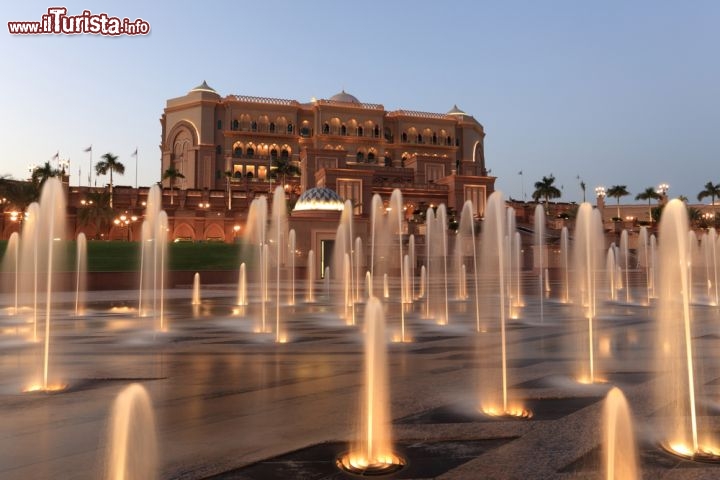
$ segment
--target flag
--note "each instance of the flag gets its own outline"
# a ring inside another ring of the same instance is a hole
[[[523,173],[521,169],[518,173],[518,175],[522,175]]]
[[[84,152],[91,152],[92,150],[92,145],[91,145],[85,149],[84,148]]]
[[[137,157],[138,153],[138,148],[136,148],[136,150],[130,155],[133,157]]]
[[[52,158],[52,160],[58,160],[59,158],[59,150]]]

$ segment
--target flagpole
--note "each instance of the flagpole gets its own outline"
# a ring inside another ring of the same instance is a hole
[[[138,147],[136,147],[135,156],[135,189],[139,188],[138,187],[138,159],[139,155],[138,152]]]

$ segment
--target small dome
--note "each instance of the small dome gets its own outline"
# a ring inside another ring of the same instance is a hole
[[[466,113],[457,107],[457,105],[453,105],[453,107],[449,112],[448,110],[447,115],[467,115]]]
[[[204,91],[206,92],[217,93],[213,88],[209,86],[205,80],[203,80],[202,84],[199,85],[192,89],[191,92],[198,91]]]
[[[324,187],[314,187],[303,192],[296,203],[293,211],[308,211],[312,210],[337,211],[342,211],[344,208],[344,202],[334,190]]]
[[[332,96],[329,100],[346,103],[360,103],[360,101],[354,96],[342,90],[341,92]]]

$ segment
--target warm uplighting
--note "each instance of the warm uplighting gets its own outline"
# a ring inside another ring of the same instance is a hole
[[[68,384],[61,384],[49,385],[45,386],[38,384],[32,384],[21,391],[24,393],[54,393],[62,391],[68,388]]]
[[[692,446],[681,442],[671,442],[666,444],[661,445],[663,449],[672,454],[682,458],[694,461],[710,463],[720,463],[720,448],[712,445],[698,445],[698,448],[694,451]]]
[[[487,407],[481,408],[482,413],[489,416],[494,417],[501,417],[523,419],[530,419],[533,415],[532,411],[519,406],[511,406],[504,410],[500,407],[489,406],[491,407]]]
[[[577,378],[577,382],[584,385],[601,384],[607,383],[607,380],[599,377],[595,376],[592,377],[583,375]]]
[[[357,475],[364,476],[374,476],[391,474],[400,470],[406,465],[406,461],[401,457],[393,453],[388,453],[380,455],[373,459],[368,459],[359,454],[350,452],[339,457],[336,461],[337,467],[344,471]]]
[[[200,202],[198,205],[198,207],[202,209],[206,209],[210,208],[210,203],[208,202]]]

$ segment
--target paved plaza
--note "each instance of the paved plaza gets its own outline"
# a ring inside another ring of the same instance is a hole
[[[54,394],[20,394],[20,390],[40,371],[41,345],[28,342],[28,315],[2,315],[0,345],[0,478],[8,480],[47,479],[96,479],[102,476],[109,409],[117,393],[135,381],[145,386],[153,401],[158,431],[161,479],[357,479],[336,469],[335,458],[346,451],[356,427],[362,364],[362,326],[348,326],[322,291],[315,304],[282,305],[280,319],[288,334],[288,343],[276,344],[274,335],[253,333],[259,323],[259,304],[235,307],[235,285],[205,287],[201,306],[192,306],[190,286],[167,292],[167,333],[154,333],[152,318],[137,318],[135,291],[90,292],[86,316],[76,317],[70,310],[70,295],[53,320],[50,377],[69,384],[67,391]],[[475,302],[450,300],[450,324],[442,326],[424,318],[425,303],[417,301],[405,315],[410,342],[389,344],[389,370],[394,441],[409,465],[389,478],[418,479],[601,479],[601,402],[612,384],[623,389],[633,412],[644,479],[712,479],[720,477],[720,465],[682,461],[661,451],[655,420],[664,413],[651,402],[658,372],[653,366],[655,328],[651,308],[637,304],[603,304],[597,322],[596,368],[607,384],[583,385],[573,379],[585,354],[575,306],[558,303],[553,294],[540,305],[539,296],[528,295],[518,319],[510,320],[507,334],[510,395],[534,412],[532,419],[502,420],[478,414],[478,382],[486,372],[487,358],[499,358],[500,347],[487,341],[498,333],[497,325],[483,325],[481,335],[475,332]],[[717,402],[720,380],[717,358],[720,339],[717,308],[694,306],[696,349],[705,369],[702,402]],[[389,332],[394,335],[399,327],[399,304],[390,305],[385,313]],[[274,305],[267,312],[268,326],[276,321]],[[356,317],[361,324],[363,305],[357,304]],[[533,278],[526,277],[526,291],[533,289]],[[716,416],[708,419],[720,430]]]

